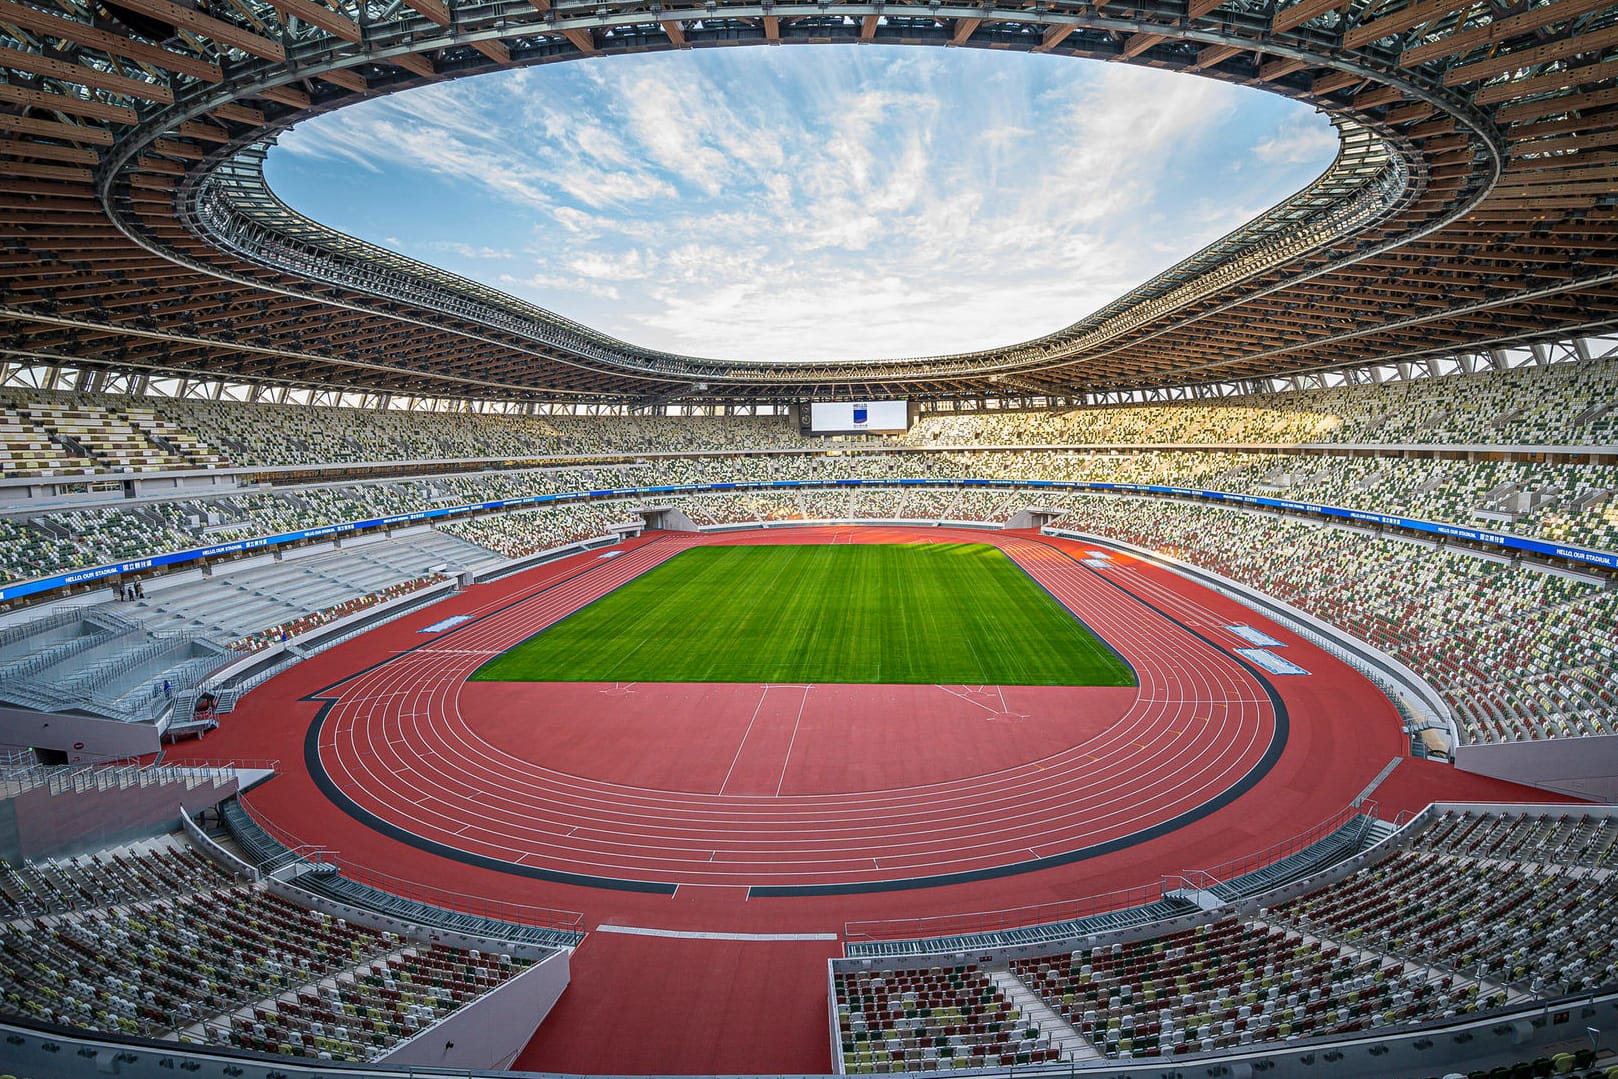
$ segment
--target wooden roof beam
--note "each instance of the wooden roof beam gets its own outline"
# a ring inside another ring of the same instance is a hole
[[[407,53],[396,56],[389,57],[387,62],[404,69],[423,78],[435,78],[437,74],[432,60],[425,55],[414,53]]]
[[[12,114],[0,113],[0,131],[8,130],[45,138],[54,138],[94,145],[111,145],[113,141],[112,133],[104,128],[83,126],[78,124],[28,118]]]
[[[47,77],[88,88],[165,104],[173,104],[173,93],[167,86],[103,72],[85,65],[58,60],[10,48],[0,48],[0,66]]]
[[[259,97],[300,109],[308,109],[312,103],[308,93],[287,85],[260,88],[256,93]]]
[[[1494,197],[1506,199],[1526,197],[1533,197],[1539,194],[1558,195],[1594,195],[1611,194],[1614,183],[1610,180],[1571,183],[1559,182],[1560,178],[1548,177],[1531,181],[1515,178],[1513,183],[1504,183],[1493,191],[1491,202]]]
[[[1544,98],[1502,107],[1495,112],[1497,122],[1508,123],[1536,120],[1546,116],[1570,112],[1579,112],[1618,104],[1618,86],[1602,90]]]
[[[866,43],[873,41],[878,27],[879,15],[866,15],[862,20],[860,40]]]
[[[1601,148],[1618,145],[1618,130],[1582,133],[1555,138],[1540,139],[1513,143],[1510,152],[1513,159],[1521,159],[1531,154],[1550,154]]]
[[[1592,115],[1580,116],[1515,125],[1508,132],[1513,141],[1574,133],[1580,131],[1599,130],[1618,126],[1618,112],[1598,112]]]
[[[1451,13],[1472,7],[1479,0],[1419,0],[1392,14],[1365,22],[1346,31],[1343,38],[1344,48],[1354,49],[1386,37],[1412,29]]]
[[[1429,103],[1417,101],[1402,106],[1389,109],[1386,115],[1387,123],[1395,125],[1424,120],[1432,115],[1435,108]]]
[[[1403,101],[1405,95],[1403,91],[1397,87],[1376,85],[1368,88],[1355,96],[1352,103],[1358,108],[1369,108]]]
[[[1323,96],[1355,85],[1364,81],[1363,76],[1351,72],[1331,71],[1315,78],[1311,86],[1311,92],[1318,96]]]
[[[58,93],[0,83],[0,101],[111,123],[135,124],[139,116],[134,109]]]
[[[1258,82],[1270,82],[1310,66],[1308,61],[1286,58],[1279,58],[1265,63],[1260,66],[1258,77]]]
[[[402,0],[406,5],[439,26],[446,26],[451,23],[452,17],[446,5],[440,0]]]
[[[211,83],[222,82],[222,73],[217,65],[197,57],[176,53],[162,47],[135,40],[70,19],[47,13],[10,0],[0,0],[0,21],[44,35],[186,75]]]
[[[1474,95],[1474,102],[1479,105],[1494,104],[1544,93],[1609,81],[1618,78],[1618,58],[1560,70],[1536,76],[1504,82],[1479,88]]]
[[[592,32],[588,29],[576,28],[559,29],[559,32],[564,36],[582,53],[593,55],[597,53],[598,49]]]
[[[1301,0],[1286,7],[1278,10],[1272,18],[1272,30],[1277,33],[1293,29],[1322,15],[1346,5],[1344,0]]]
[[[0,154],[32,159],[89,165],[93,166],[100,162],[100,154],[93,150],[25,140],[0,138]]]
[[[356,71],[345,69],[333,69],[313,76],[320,80],[357,93],[367,93],[369,85],[366,79]]]
[[[265,124],[267,119],[262,110],[251,108],[235,103],[228,103],[216,106],[210,110],[210,115],[226,120],[245,124],[256,127]]]
[[[268,0],[270,5],[285,16],[292,16],[321,29],[335,37],[358,44],[362,39],[360,28],[354,21],[313,0]]]
[[[221,144],[230,142],[230,135],[223,129],[211,124],[199,121],[185,121],[179,125],[177,132],[181,137]]]
[[[280,43],[226,21],[208,16],[168,0],[117,0],[121,6],[149,16],[176,27],[188,30],[212,41],[219,46],[235,48],[261,58],[281,63],[286,61],[285,51]]]
[[[1060,24],[1045,27],[1041,44],[1035,47],[1032,51],[1037,52],[1048,52],[1053,49],[1068,37],[1078,28],[1076,24]]]
[[[1249,50],[1241,46],[1231,45],[1209,45],[1200,50],[1192,67],[1196,70],[1211,68],[1238,54]]]
[[[18,176],[37,179],[89,184],[93,174],[88,169],[38,164],[19,161],[0,160],[0,175],[9,176]]]
[[[1451,68],[1444,74],[1443,83],[1447,86],[1455,86],[1478,81],[1538,64],[1601,51],[1618,45],[1618,24],[1596,31],[1577,34],[1538,46],[1514,50],[1496,56]]]
[[[1133,34],[1125,41],[1124,46],[1120,53],[1120,58],[1131,59],[1138,56],[1164,40],[1165,35],[1146,32],[1138,32]]]
[[[511,55],[508,47],[502,41],[490,39],[492,40],[475,40],[469,43],[473,48],[495,62],[504,65],[510,63]]]
[[[955,20],[950,44],[956,46],[963,45],[974,33],[982,21],[980,18],[962,18]]]
[[[1413,66],[1434,58],[1455,56],[1472,49],[1505,41],[1515,36],[1533,33],[1564,21],[1610,7],[1610,0],[1557,0],[1513,15],[1497,19],[1485,25],[1452,33],[1442,39],[1405,50],[1400,59],[1402,66]]]

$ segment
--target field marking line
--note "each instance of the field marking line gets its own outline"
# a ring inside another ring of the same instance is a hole
[[[965,694],[957,692],[942,684],[935,684],[938,689],[967,703],[978,707],[992,715],[995,714],[995,710],[989,706],[973,699]]]
[[[809,695],[813,688],[813,684],[803,686],[803,694],[797,714],[795,718],[794,727],[783,763],[775,794],[780,797],[785,778],[790,762],[801,720]]]
[[[758,700],[746,730],[725,776],[717,793],[723,795],[731,775],[743,752],[748,739],[770,689],[770,684],[764,683],[761,688]]]

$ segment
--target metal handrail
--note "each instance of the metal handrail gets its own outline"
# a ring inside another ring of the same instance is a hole
[[[944,938],[996,932],[1059,923],[1149,904],[1162,899],[1165,893],[1164,881],[1152,884],[1076,898],[1026,906],[974,912],[845,922],[842,936],[845,942]]]
[[[1005,909],[894,919],[855,921],[844,923],[843,941],[877,941],[942,938],[1055,924],[1093,915],[1109,913],[1156,902],[1177,891],[1207,891],[1247,873],[1270,866],[1317,843],[1365,812],[1364,805],[1370,805],[1374,816],[1375,803],[1346,806],[1310,828],[1252,854],[1204,869],[1189,869],[1166,875],[1156,883],[1078,898]]]
[[[319,844],[307,843],[289,830],[271,821],[241,793],[235,799],[249,819],[280,845],[294,851],[317,851],[323,856],[320,861],[334,864],[343,878],[400,899],[421,903],[448,911],[528,927],[582,933],[584,929],[583,913],[488,898],[407,879],[345,858],[336,850]]]
[[[1376,803],[1363,803],[1358,806],[1351,804],[1312,826],[1258,851],[1194,872],[1212,880],[1217,884],[1227,883],[1247,873],[1268,867],[1302,851],[1328,837],[1359,816],[1376,816]]]

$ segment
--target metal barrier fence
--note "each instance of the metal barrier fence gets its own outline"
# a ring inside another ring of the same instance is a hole
[[[0,648],[16,642],[83,619],[84,606],[80,605],[55,610],[45,615],[27,622],[0,628]]]
[[[1164,880],[1127,889],[1078,898],[997,910],[904,918],[845,922],[843,934],[845,942],[948,938],[968,936],[1063,922],[1150,904],[1162,899],[1168,889]]]
[[[1357,805],[1351,804],[1311,827],[1258,851],[1216,865],[1182,874],[1188,877],[1210,880],[1214,884],[1224,884],[1248,873],[1258,871],[1300,852],[1327,838],[1358,816],[1377,817],[1379,808],[1374,801],[1366,801]]]
[[[276,824],[254,807],[244,795],[238,794],[236,801],[252,822],[283,846],[300,853],[308,850],[310,860],[334,864],[344,879],[373,888],[390,896],[458,913],[524,926],[583,934],[584,918],[581,913],[528,904],[502,901],[413,881],[343,858],[339,852],[314,844],[307,843],[289,830]]]
[[[1344,807],[1316,825],[1256,852],[1204,869],[1183,870],[1150,884],[1079,898],[998,910],[844,923],[844,943],[960,937],[1062,923],[1156,903],[1178,892],[1206,890],[1274,864],[1310,847],[1335,833],[1358,815],[1376,816],[1376,803],[1368,802]]]
[[[46,786],[52,795],[144,787],[182,782],[189,790],[204,784],[222,785],[236,778],[234,766],[205,764],[155,765],[95,763],[82,765],[56,766],[35,764],[0,769],[0,779],[14,794]]]

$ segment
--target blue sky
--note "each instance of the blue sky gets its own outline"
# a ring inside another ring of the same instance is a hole
[[[1187,76],[1051,56],[871,45],[699,50],[569,62],[440,84],[347,108],[284,133],[266,168],[272,186],[291,206],[335,228],[489,284],[637,345],[694,355],[746,360],[812,360],[932,355],[1015,343],[1070,324],[1302,187],[1330,163],[1337,143],[1323,116],[1272,95]]]

